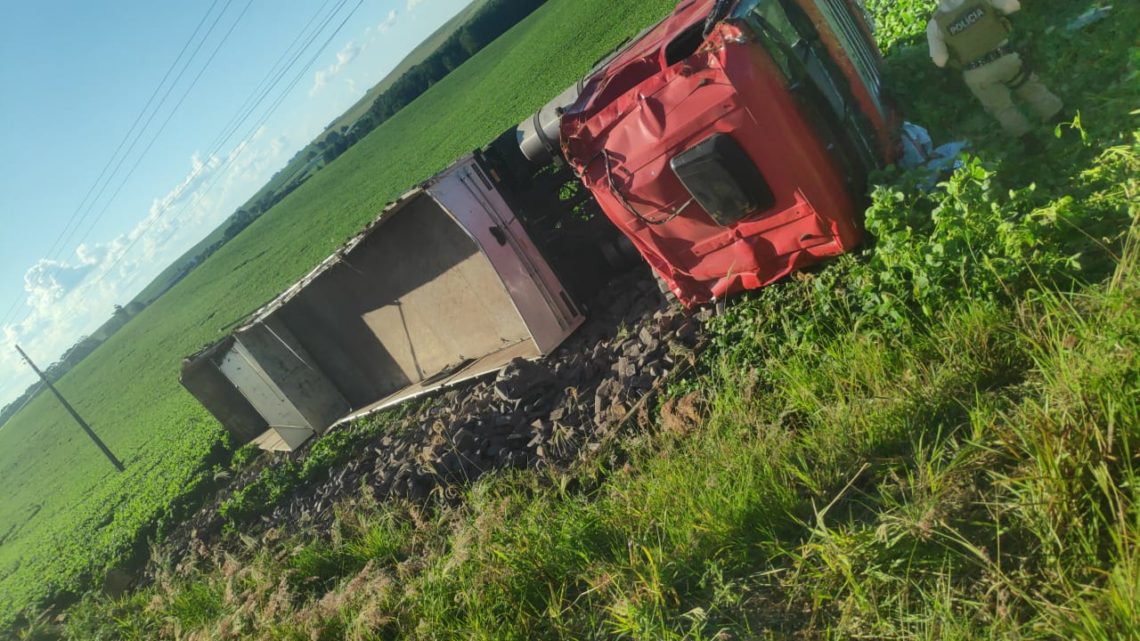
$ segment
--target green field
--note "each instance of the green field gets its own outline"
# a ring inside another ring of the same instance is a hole
[[[1112,21],[1069,34],[1063,26],[1085,8],[1063,0],[1041,0],[1017,20],[1022,47],[1081,117],[1051,135],[1041,128],[1042,153],[1032,154],[1000,137],[951,74],[933,70],[921,45],[923,0],[871,0],[896,97],[906,113],[929,126],[939,141],[964,136],[975,143],[962,168],[935,189],[921,189],[916,173],[887,170],[874,178],[867,249],[733,302],[709,327],[710,346],[689,378],[675,383],[650,429],[631,429],[606,454],[569,470],[504,472],[464,490],[461,501],[432,505],[358,502],[342,505],[329,537],[286,532],[283,541],[246,543],[121,599],[88,597],[60,624],[31,626],[32,639],[229,639],[332,640],[447,639],[814,640],[819,639],[1137,641],[1140,637],[1140,237],[1140,87],[1139,6],[1117,5]],[[614,468],[607,455],[618,450],[628,463]]]
[[[33,638],[102,639],[461,640],[610,639],[698,641],[830,639],[1080,641],[1140,641],[1140,305],[1140,46],[1140,6],[1118,4],[1111,19],[1084,32],[1068,33],[1063,25],[1085,9],[1065,0],[1040,0],[1018,18],[1020,46],[1080,116],[1051,135],[1041,128],[1042,153],[1031,154],[1000,136],[952,75],[932,69],[921,44],[923,0],[871,0],[896,96],[908,116],[930,126],[939,141],[962,135],[975,143],[963,166],[935,189],[923,190],[917,174],[888,169],[877,176],[865,223],[872,238],[865,249],[773,287],[735,299],[709,326],[710,345],[695,372],[673,386],[650,426],[616,442],[627,464],[612,466],[606,454],[568,470],[512,471],[484,478],[447,503],[351,502],[340,507],[330,536],[293,532],[277,542],[240,546],[122,598],[89,597],[60,625],[32,626]]]
[[[425,60],[442,45],[455,32],[483,8],[488,0],[472,0],[469,4],[416,47],[390,72],[366,93],[361,99],[326,127],[326,133],[346,126],[350,126],[369,110],[376,98],[394,84],[405,72]]]
[[[584,73],[597,58],[672,7],[671,0],[616,4],[599,0],[554,0],[492,44],[279,203],[63,378],[58,384],[128,467],[126,473],[117,475],[52,399],[41,395],[0,431],[0,538],[0,625],[10,621],[18,610],[59,591],[79,590],[135,545],[138,534],[166,515],[172,503],[212,476],[202,462],[222,445],[223,431],[177,382],[180,358],[221,336],[224,330],[268,300],[334,250],[397,195],[518,122]]]
[[[519,473],[488,478],[466,492],[464,504],[428,512],[402,504],[346,509],[332,540],[296,540],[203,566],[198,574],[156,585],[119,600],[88,598],[59,632],[72,639],[274,638],[279,639],[918,639],[1140,639],[1140,274],[1140,135],[1136,110],[1140,103],[1140,6],[1118,3],[1111,20],[1073,34],[1063,24],[1086,8],[1063,0],[1039,0],[1018,18],[1020,45],[1081,117],[1062,139],[1042,138],[1047,152],[1030,156],[998,135],[952,74],[933,70],[920,43],[926,1],[871,0],[896,97],[909,118],[930,126],[939,142],[958,135],[973,140],[975,156],[945,184],[923,193],[911,175],[891,170],[876,178],[867,251],[832,262],[824,269],[738,300],[712,326],[713,342],[697,373],[671,391],[700,407],[699,418],[647,433],[627,445],[629,465],[619,470],[589,467],[555,478]],[[121,479],[43,396],[0,431],[0,537],[0,621],[49,592],[71,587],[130,547],[133,538],[212,472],[199,464],[223,438],[215,423],[176,384],[178,360],[273,295],[327,254],[396,194],[516,122],[579,76],[602,53],[672,7],[670,1],[553,0],[295,191],[69,374],[60,384],[129,466]]]

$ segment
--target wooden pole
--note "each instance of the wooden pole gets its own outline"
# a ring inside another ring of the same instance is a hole
[[[124,468],[122,464],[86,422],[55,387],[46,376],[17,344],[15,347],[21,356],[40,378],[49,390],[53,393],[68,412],[119,472],[123,472]]]

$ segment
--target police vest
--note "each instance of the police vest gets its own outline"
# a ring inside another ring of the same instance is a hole
[[[988,0],[974,0],[965,2],[961,7],[948,12],[940,10],[936,12],[934,19],[941,32],[952,60],[959,65],[964,65],[974,61],[998,47],[1008,39],[1011,29],[1008,20],[993,7]]]

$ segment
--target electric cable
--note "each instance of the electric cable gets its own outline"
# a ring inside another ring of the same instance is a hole
[[[235,127],[227,134],[221,140],[210,153],[209,157],[216,155],[237,130],[253,113],[256,109],[273,90],[288,71],[290,67],[294,65],[301,54],[308,50],[319,33],[330,23],[332,18],[347,4],[347,0],[340,0],[339,3],[310,37],[308,41],[293,55],[289,62],[274,78],[272,83],[270,83],[257,99],[253,106],[243,114]],[[304,76],[315,60],[321,54],[331,41],[355,12],[359,7],[361,3],[358,3],[337,28],[315,53],[313,57],[298,74],[283,93],[279,95],[273,106],[270,109],[245,135],[243,139],[248,140],[277,109],[277,105],[281,103],[286,96],[293,90],[298,82]],[[214,182],[209,182],[206,187],[204,193],[200,195],[196,195],[199,201],[213,189]],[[231,161],[237,157],[231,158],[227,157],[225,164],[215,176],[220,176],[227,169]],[[160,244],[166,242],[173,236],[174,232],[164,236]],[[186,203],[176,216],[180,216],[191,203]],[[292,47],[291,44],[279,60],[283,59],[287,55]],[[196,178],[199,172],[192,173],[191,179]],[[271,70],[270,76],[274,75]],[[299,39],[294,39],[294,43]],[[215,182],[219,178],[214,178]]]
[[[267,88],[271,88],[275,83],[267,84],[272,79],[279,74],[278,69],[291,53],[293,49],[305,36],[312,24],[334,0],[326,0],[325,4],[312,15],[294,39],[285,49],[274,64],[250,94],[218,135],[207,148],[212,149],[217,148],[224,144],[223,140],[228,138],[225,134],[240,127],[241,124],[256,107],[259,103],[257,99]],[[330,15],[334,15],[339,10],[338,6]],[[340,7],[347,1],[341,0]],[[288,69],[288,64],[284,65],[283,69]]]
[[[154,101],[198,35],[220,0],[213,0],[213,2],[199,21],[175,58],[170,64],[143,107],[135,117],[132,123],[104,165],[102,169],[45,254],[48,259],[56,257],[63,246],[63,239],[68,235],[72,225],[86,206],[88,210],[95,204],[87,202],[106,176],[110,180],[112,176],[107,176],[107,172],[118,157],[124,146],[131,137]],[[7,326],[21,301],[18,295],[0,321],[0,327]],[[172,85],[176,85],[185,69],[185,65]],[[208,30],[203,39],[208,38],[210,32]],[[188,64],[193,59],[193,55],[187,60]],[[156,110],[162,107],[160,103]]]
[[[120,158],[112,172],[111,177],[116,175],[163,106],[178,82],[201,50],[205,43],[229,8],[234,0],[226,0],[226,4],[215,18],[203,39],[198,43],[190,57],[180,71],[177,80],[168,87],[155,110],[151,112],[143,126],[136,134],[125,153]],[[67,247],[75,232],[80,229],[111,182],[110,177],[102,186],[86,211],[64,241],[63,246]],[[99,216],[103,215],[114,198],[107,201]],[[145,151],[135,163],[136,167],[145,156]],[[172,115],[176,111],[170,111]],[[99,217],[95,221],[96,225]]]
[[[219,136],[221,141],[217,146],[218,149],[225,144],[248,118],[256,111],[258,106],[267,98],[274,88],[279,84],[281,80],[296,63],[303,53],[307,51],[320,34],[328,25],[340,10],[344,7],[348,0],[340,0],[339,4],[327,15],[318,28],[313,31],[308,37],[304,45],[290,57],[288,63],[278,71],[276,69],[280,62],[287,57],[291,48],[300,40],[304,37],[306,32],[313,22],[333,0],[329,0],[313,15],[302,29],[300,33],[286,49],[282,55],[271,69],[266,78],[274,78],[248,109],[244,113],[239,108],[239,116],[235,116],[237,125],[233,126],[231,131],[227,134],[225,128]],[[281,92],[269,108],[248,131],[245,138],[247,139],[254,133],[261,128],[266,121],[274,114],[281,105],[286,97],[292,92],[300,81],[306,74],[316,60],[332,41],[343,29],[347,23],[363,4],[363,0],[359,0],[333,31],[325,40],[296,75],[283,92]],[[240,154],[244,150],[244,146],[240,147],[226,159],[223,166],[218,172],[213,180],[209,182],[203,192],[194,194],[191,201],[187,202],[179,210],[176,216],[181,216],[184,212],[192,203],[199,202],[210,192],[231,164]],[[120,254],[89,287],[94,287],[100,284],[130,252],[137,243],[157,221],[161,215],[155,218],[148,226],[139,232],[131,242]],[[194,82],[200,77],[220,47],[220,44],[214,51],[210,58],[200,71]],[[19,304],[18,298],[9,309],[5,316],[6,319],[10,317]],[[22,319],[15,324],[19,325],[23,324],[31,315],[34,309],[29,309],[24,315]],[[197,169],[191,177],[192,181],[207,166],[209,160]],[[233,30],[233,28],[241,17],[239,16],[228,32],[226,38]],[[248,3],[242,14],[250,7]],[[34,392],[25,402],[35,395]],[[250,96],[256,95],[256,89]],[[212,154],[206,158],[212,158],[214,154]],[[6,320],[0,326],[7,324]],[[167,121],[168,123],[171,116],[168,116]],[[200,50],[200,45],[195,51]],[[220,0],[215,0],[215,4],[219,1]],[[183,100],[186,94],[184,92]],[[228,8],[229,2],[226,3]]]
[[[259,129],[272,115],[305,75],[319,56],[363,4],[363,0],[358,0],[357,4],[353,7],[337,27],[317,50],[286,89],[279,96],[270,108],[248,132],[246,138]],[[163,215],[159,214],[151,221],[149,226],[138,233],[132,241],[119,255],[112,263],[91,285],[92,288],[106,278],[146,233]],[[203,193],[199,194],[181,207],[175,217],[179,216],[194,202],[199,201],[207,195],[217,183],[219,178],[224,172],[224,167],[215,175],[215,179],[208,184]],[[227,168],[245,147],[241,147],[237,154],[229,157],[225,162]]]
[[[110,197],[104,204],[103,208],[88,227],[77,243],[77,247],[83,244],[100,221],[123,188],[128,182],[171,121],[229,38],[255,0],[249,0],[241,12],[218,43],[202,67],[197,73],[160,126],[136,160]]]
[[[175,59],[167,69],[162,78],[151,94],[144,106],[136,116],[130,127],[120,141],[115,150],[108,159],[100,173],[74,211],[46,254],[51,257],[60,243],[65,233],[83,209],[87,202],[106,174],[127,141],[131,136],[157,96],[191,44],[197,37],[198,33],[220,0],[214,0],[195,28],[191,35],[184,44]]]

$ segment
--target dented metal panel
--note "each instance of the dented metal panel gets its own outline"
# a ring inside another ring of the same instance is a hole
[[[857,34],[854,15],[840,24],[834,3],[817,4],[817,0],[765,0],[795,13],[800,42],[768,43],[742,19],[723,20],[704,35],[705,22],[716,0],[696,0],[680,4],[675,12],[588,80],[579,100],[565,111],[562,123],[563,153],[613,222],[620,228],[684,304],[701,304],[746,289],[760,288],[820,259],[848,251],[861,240],[857,219],[866,169],[891,157],[890,128],[877,100],[877,76],[863,75],[865,50],[848,50]],[[742,147],[770,187],[775,201],[736,220],[718,224],[671,168],[672,161],[716,136],[727,136]],[[828,66],[811,76],[800,55]],[[804,87],[817,79],[830,87],[835,104],[829,106],[825,88]],[[869,119],[870,145],[864,144],[860,119]],[[795,47],[820,44],[820,48],[804,54]],[[849,155],[846,149],[853,145],[861,148]]]

